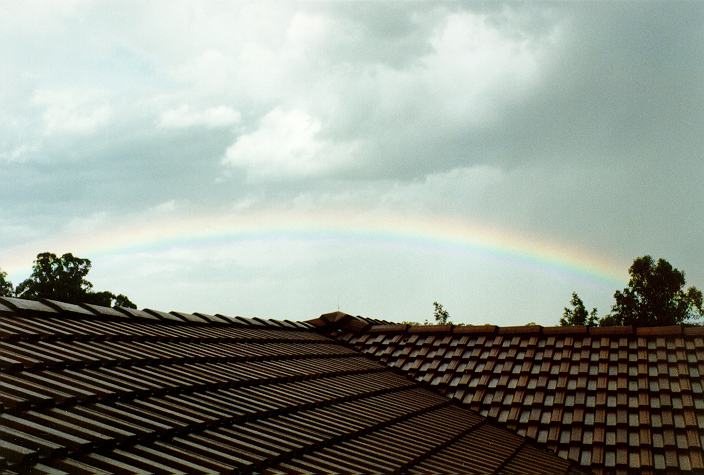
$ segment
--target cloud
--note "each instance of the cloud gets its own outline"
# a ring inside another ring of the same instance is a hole
[[[0,150],[0,161],[13,162],[21,162],[25,160],[27,156],[28,156],[35,152],[39,149],[39,146],[35,144],[21,144],[11,148],[7,150]]]
[[[201,110],[193,110],[188,106],[183,105],[176,108],[167,110],[161,113],[159,123],[160,126],[166,128],[184,128],[200,126],[210,128],[228,127],[236,124],[240,122],[241,116],[239,112],[227,106],[220,106],[212,107]]]
[[[148,210],[158,216],[159,215],[167,215],[174,212],[178,209],[178,205],[176,201],[172,199],[158,204]]]
[[[44,109],[43,116],[46,133],[50,135],[59,134],[77,134],[82,135],[89,134],[106,125],[110,119],[112,110],[103,94],[95,91],[78,91],[41,89],[35,92],[33,96],[33,103]]]
[[[300,110],[288,110],[276,108],[263,117],[257,129],[241,136],[227,149],[223,164],[230,167],[242,167],[251,178],[260,180],[305,177],[321,175],[349,164],[353,157],[354,148],[347,144],[333,143],[321,137],[322,124],[319,120]]]
[[[83,234],[142,213],[146,222],[167,217],[176,220],[207,212],[252,213],[289,206],[303,214],[329,213],[452,216],[502,228],[518,234],[546,236],[624,262],[647,252],[669,258],[698,286],[704,285],[701,218],[704,135],[704,62],[704,8],[698,2],[631,4],[527,3],[269,2],[189,3],[189,2],[115,3],[109,11],[94,2],[15,3],[1,8],[0,28],[7,36],[0,46],[4,74],[0,74],[0,203],[0,245],[10,257],[14,248],[32,240],[25,264],[60,231],[84,222]],[[388,318],[412,287],[402,312],[411,313],[433,299],[470,303],[472,293],[494,295],[466,261],[466,272],[450,261],[453,278],[428,284],[428,269],[443,274],[427,256],[385,258],[386,254],[356,247],[347,261],[344,250],[331,245],[321,264],[313,250],[299,266],[312,278],[295,281],[295,293],[309,295],[305,308],[316,309],[340,288],[354,289],[355,300],[382,300],[380,316]],[[247,297],[255,313],[272,291],[294,281],[284,273],[270,280],[254,267],[234,276],[197,263],[207,251],[188,248],[194,260],[183,268],[214,284],[204,299],[195,284],[178,298],[213,301],[213,310],[222,312],[228,290],[251,280],[261,292]],[[532,279],[507,265],[489,280],[510,282],[500,305],[508,316],[512,306],[559,314],[572,289],[581,290],[582,281],[568,280],[549,296],[536,286],[537,302],[523,286],[521,302],[505,296]],[[112,283],[100,288],[122,287],[133,278],[116,264]],[[161,274],[163,303],[173,297],[169,271]],[[355,266],[348,279],[326,282],[342,266]],[[138,285],[147,303],[155,284],[147,278]],[[252,247],[251,262],[267,258],[267,249]],[[585,301],[610,302],[595,291]],[[323,292],[305,291],[315,278]],[[126,254],[120,264],[129,270],[132,257]]]

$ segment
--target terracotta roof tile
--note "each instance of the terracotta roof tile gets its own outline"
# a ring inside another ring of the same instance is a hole
[[[35,303],[6,298],[0,314],[0,471],[50,473],[294,472],[363,472],[524,470],[567,473],[575,467],[475,413],[335,341],[311,330],[310,324],[149,310],[117,309],[83,305],[78,307],[56,302]],[[446,371],[451,337],[430,333],[417,340],[432,360],[418,371]],[[366,328],[381,321],[336,315],[338,321]],[[695,431],[696,411],[675,421]],[[387,333],[365,340],[382,349]],[[444,388],[448,381],[444,377],[430,383]],[[698,464],[696,457],[687,456],[690,464]],[[492,341],[485,342],[490,353]]]
[[[679,326],[666,326],[664,327],[641,327],[636,329],[636,334],[639,336],[664,336],[683,335],[683,327]]]
[[[452,325],[418,325],[416,326],[410,326],[408,329],[409,333],[435,334],[436,333],[451,333],[454,326]]]
[[[372,326],[369,330],[369,333],[402,333],[406,331],[409,327],[409,325],[401,324],[381,324]]]
[[[498,327],[497,331],[500,334],[512,335],[513,334],[525,334],[542,333],[542,327],[537,325],[529,325],[527,326],[516,326]]]
[[[562,326],[558,327],[543,327],[542,332],[547,335],[548,334],[573,335],[583,335],[589,332],[589,328],[582,326]]]
[[[608,336],[629,335],[633,334],[633,327],[629,326],[613,326],[611,327],[596,327],[590,328],[590,334],[595,335],[604,336]]]
[[[658,470],[670,467],[683,471],[704,471],[704,384],[701,376],[704,371],[704,341],[698,328],[664,327],[634,329],[630,327],[556,329],[531,326],[509,328],[456,326],[449,335],[424,334],[422,330],[401,332],[402,327],[377,327],[373,333],[350,335],[343,332],[339,337],[355,349],[370,354],[487,417],[554,450],[561,456],[599,471]],[[516,457],[505,468],[520,466]]]

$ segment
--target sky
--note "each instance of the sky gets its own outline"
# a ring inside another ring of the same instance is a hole
[[[626,286],[628,267],[636,256],[664,257],[686,273],[688,283],[704,288],[704,156],[704,2],[366,2],[0,1],[0,266],[15,284],[28,276],[37,252],[71,253],[92,260],[90,279],[96,289],[124,293],[142,308],[301,320],[335,310],[393,321],[432,319],[433,301],[441,302],[457,324],[556,325],[574,290],[602,315],[610,310],[614,291]]]

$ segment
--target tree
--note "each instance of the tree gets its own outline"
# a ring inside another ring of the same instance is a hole
[[[655,263],[650,255],[646,255],[635,259],[629,270],[630,279],[627,287],[620,291],[616,291],[614,295],[615,300],[610,317],[605,324],[644,326],[670,325],[690,323],[692,319],[704,316],[704,312],[702,292],[694,286],[685,289],[685,273],[675,268],[667,261],[661,258]]]
[[[599,321],[599,325],[603,327],[610,326],[617,326],[622,325],[621,320],[618,318],[610,314],[607,314]]]
[[[69,253],[65,254],[59,258],[53,253],[44,252],[39,254],[34,262],[31,276],[17,286],[16,295],[21,298],[49,298],[71,303],[79,302],[87,293],[91,292],[92,286],[85,278],[91,267],[90,260],[76,257]]]
[[[7,278],[7,273],[1,270],[0,271],[0,296],[11,297],[14,293],[13,285]]]
[[[69,303],[88,303],[106,306],[115,306],[119,305],[136,309],[136,305],[123,295],[116,295],[107,291],[94,292],[92,284],[85,278],[91,267],[91,260],[75,257],[70,252],[59,257],[52,253],[46,252],[37,255],[30,277],[19,284],[15,291],[15,295],[20,298],[38,299],[43,298],[53,299]]]
[[[447,310],[439,303],[436,301],[433,302],[434,310],[434,319],[440,324],[447,324],[449,319],[449,314]]]
[[[597,311],[595,307],[589,313],[586,309],[583,302],[576,292],[573,292],[570,302],[572,309],[565,307],[563,312],[563,316],[560,320],[560,326],[583,326],[592,327],[597,325],[598,321]]]

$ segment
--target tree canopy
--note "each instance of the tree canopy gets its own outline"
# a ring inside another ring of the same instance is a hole
[[[589,313],[575,291],[572,295],[571,304],[572,308],[565,308],[560,322],[562,326],[580,325],[591,326],[598,324],[602,326],[630,325],[637,326],[662,326],[694,323],[696,318],[704,316],[704,310],[702,292],[694,286],[686,287],[685,273],[673,267],[667,260],[660,258],[656,263],[650,255],[635,258],[629,269],[630,278],[627,287],[614,293],[615,302],[610,313],[598,320],[595,308]]]
[[[615,301],[611,311],[612,324],[643,326],[670,325],[689,323],[694,319],[704,315],[702,292],[695,287],[685,288],[686,281],[684,272],[675,268],[667,261],[661,258],[656,263],[651,256],[647,255],[635,259],[629,270],[630,279],[627,287],[620,291],[616,291],[614,295]]]
[[[14,290],[13,286],[11,282],[7,280],[7,273],[1,270],[0,271],[0,296],[5,296],[10,297],[14,295]]]
[[[69,303],[87,303],[105,306],[120,306],[132,308],[136,308],[135,304],[127,297],[121,294],[116,295],[108,291],[93,291],[93,284],[86,279],[87,275],[91,268],[91,260],[74,256],[69,252],[59,257],[53,253],[45,252],[37,255],[32,268],[32,274],[18,285],[13,292],[11,283],[6,280],[6,273],[0,271],[0,295],[8,296],[13,295],[20,298],[35,299],[45,298],[57,300]]]
[[[570,303],[572,308],[564,307],[563,316],[560,321],[560,326],[585,326],[589,327],[596,326],[598,323],[597,309],[593,308],[590,313],[586,309],[583,302],[576,292],[573,292]]]

